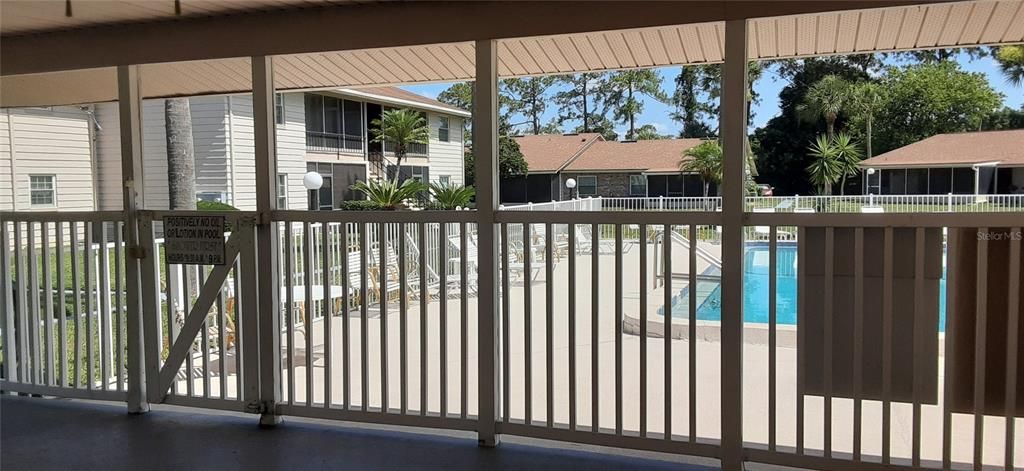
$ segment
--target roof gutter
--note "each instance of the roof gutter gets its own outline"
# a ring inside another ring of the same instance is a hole
[[[467,118],[471,117],[471,113],[467,111],[450,108],[397,98],[384,96],[351,89],[335,89],[331,91],[339,94],[372,100],[383,103],[389,104],[393,104],[438,112]]]

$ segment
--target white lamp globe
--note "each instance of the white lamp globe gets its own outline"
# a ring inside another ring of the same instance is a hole
[[[567,188],[571,190],[571,189],[575,188],[577,183],[575,179],[571,178],[570,178],[566,180],[565,185]]]
[[[317,190],[321,188],[323,184],[323,177],[319,173],[310,171],[306,173],[303,177],[303,186],[308,190]]]
[[[875,174],[876,170],[873,168],[868,168],[867,170],[867,174],[870,175],[871,175]]]

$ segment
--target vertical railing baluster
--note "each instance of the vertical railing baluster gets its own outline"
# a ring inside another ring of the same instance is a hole
[[[862,412],[864,348],[864,251],[864,229],[859,227],[855,229],[854,264],[854,334],[853,354],[854,370],[853,374],[854,390],[853,417],[853,461],[861,461],[862,439]]]
[[[400,393],[400,410],[403,415],[408,413],[408,344],[409,340],[408,333],[408,308],[407,245],[406,241],[407,233],[407,227],[405,223],[398,223],[398,262],[400,291],[399,296],[399,334],[400,340],[399,363],[400,379],[399,383]]]
[[[663,324],[664,358],[663,372],[664,380],[664,438],[667,442],[672,440],[672,311],[672,265],[671,261],[672,255],[672,226],[667,224],[663,226],[663,249],[664,253],[663,274],[663,283],[664,308]],[[689,361],[689,367],[694,368],[694,362],[692,357]],[[693,337],[688,341],[693,342]],[[688,400],[693,401],[692,397]],[[691,424],[693,419],[691,416]]]
[[[883,276],[883,344],[882,353],[883,357],[882,376],[882,462],[887,464],[891,462],[890,456],[891,440],[891,403],[892,347],[893,313],[894,251],[893,244],[894,235],[892,227],[885,227],[884,232],[884,242],[883,257],[884,261]]]
[[[523,281],[524,315],[523,322],[524,335],[523,339],[524,345],[524,420],[527,425],[532,424],[532,291],[531,287],[532,281],[532,224],[522,223],[522,259],[523,269],[521,277]]]
[[[114,291],[115,305],[114,310],[115,350],[116,378],[118,385],[117,390],[124,391],[127,378],[126,365],[124,355],[126,347],[125,342],[125,335],[122,331],[125,327],[124,290],[123,272],[124,254],[124,223],[118,220],[114,225],[115,235],[114,258]],[[59,262],[57,267],[63,267]],[[63,316],[63,306],[61,312]],[[58,235],[60,228],[58,226]]]
[[[332,390],[331,386],[332,380],[332,367],[333,357],[332,353],[333,343],[332,331],[333,317],[332,305],[333,301],[333,286],[331,274],[331,252],[330,227],[326,220],[322,225],[321,244],[322,256],[321,279],[323,287],[323,299],[321,303],[323,308],[323,318],[324,381],[324,408],[330,408],[331,404]]]
[[[28,281],[29,310],[26,316],[29,326],[27,332],[29,336],[28,343],[30,354],[26,357],[31,368],[31,384],[40,384],[42,371],[41,364],[41,351],[39,329],[41,318],[39,296],[39,283],[38,262],[36,244],[35,223],[30,221],[27,225]]]
[[[1006,366],[1005,420],[1004,457],[1004,468],[1008,471],[1014,469],[1014,462],[1016,445],[1015,438],[1015,421],[1018,390],[1017,386],[1018,382],[1017,372],[1018,364],[1020,309],[1021,263],[1021,227],[1008,228],[1015,235],[1010,236],[1008,286],[1008,300]]]
[[[976,313],[975,326],[973,396],[973,416],[974,420],[973,451],[973,464],[975,470],[981,470],[983,466],[984,440],[984,422],[986,407],[986,374],[988,314],[988,256],[989,250],[988,239],[979,236],[977,245],[975,307]],[[989,234],[989,228],[979,228],[979,234]]]
[[[219,387],[218,399],[228,399],[228,388],[227,379],[228,375],[227,352],[227,343],[224,338],[227,334],[227,329],[226,325],[228,317],[225,309],[226,305],[225,298],[225,289],[222,287],[217,297],[217,340]],[[288,399],[291,400],[291,394]]]
[[[832,227],[825,228],[824,268],[825,272],[824,276],[823,311],[824,334],[822,339],[823,345],[823,380],[824,384],[823,403],[823,414],[822,418],[823,426],[823,449],[825,458],[831,458],[832,424],[832,367],[833,315],[834,307],[833,298],[834,284],[833,280],[835,269],[834,247],[835,231]]]
[[[502,322],[501,326],[502,340],[502,418],[505,423],[509,422],[511,418],[511,387],[510,382],[511,350],[511,337],[510,332],[511,313],[510,273],[509,266],[510,261],[509,248],[509,228],[507,223],[502,223],[500,227],[501,249],[501,302]]]
[[[622,257],[622,224],[614,224],[615,248],[615,270],[614,287],[615,299],[614,305],[615,313],[615,326],[614,330],[615,340],[615,435],[622,435],[623,425],[623,354],[622,326],[623,318],[623,279],[622,275],[624,267]]]
[[[808,253],[806,241],[808,229],[802,225],[798,230],[797,274],[798,278],[797,297],[797,363],[796,396],[796,453],[800,455],[805,454],[804,443],[804,400],[806,363],[806,308],[807,297],[806,292],[806,269]]]
[[[294,247],[293,222],[289,221],[284,223],[284,259],[285,267],[284,271],[285,299],[284,315],[285,323],[285,335],[286,339],[285,346],[288,361],[284,364],[287,369],[286,376],[288,385],[287,390],[287,402],[290,406],[295,404],[295,367],[295,332],[294,327],[296,323],[294,316]]]
[[[697,433],[697,377],[696,364],[697,351],[696,347],[697,335],[696,331],[697,325],[697,289],[698,285],[697,270],[697,251],[699,240],[698,227],[692,224],[688,227],[690,234],[688,252],[688,318],[687,322],[688,340],[687,346],[688,352],[688,362],[687,366],[688,380],[688,442],[696,443]],[[670,270],[667,274],[667,279],[672,279]],[[665,311],[670,312],[670,308],[666,306]]]
[[[95,367],[93,347],[93,300],[94,292],[92,283],[96,268],[93,263],[92,249],[93,239],[93,222],[85,222],[84,259],[85,257],[84,269],[84,279],[86,295],[85,309],[86,313],[85,331],[86,337],[85,341],[87,366],[86,370],[87,386],[88,389],[93,389],[95,385],[93,373]]]
[[[98,341],[100,342],[100,377],[103,382],[101,389],[108,389],[109,385],[112,343],[111,330],[111,309],[110,296],[111,292],[110,271],[110,262],[107,225],[106,221],[99,221],[100,240],[98,244],[99,252],[99,273],[97,294],[99,298],[99,317],[98,321],[99,327]]]
[[[567,293],[568,311],[568,342],[569,392],[569,431],[576,431],[577,421],[577,395],[576,334],[577,325],[576,318],[576,249],[576,224],[570,223],[568,227],[568,289]],[[644,404],[643,394],[640,403]]]
[[[16,250],[20,240],[11,241],[10,237],[8,221],[0,221],[0,273],[6,274],[0,280],[0,299],[2,303],[3,313],[0,317],[0,333],[2,333],[3,351],[3,379],[12,382],[20,382],[21,378],[17,370],[19,361],[15,352],[16,346],[16,337],[21,335],[15,316],[15,293],[11,275],[15,275],[19,267],[11,267],[11,248]],[[66,370],[62,370],[61,376],[63,385],[67,388]]]
[[[80,369],[81,359],[80,338],[82,309],[81,298],[81,288],[79,276],[80,264],[78,249],[78,224],[75,222],[69,222],[70,236],[70,254],[72,285],[74,302],[74,328],[73,337],[74,353],[73,351],[74,361],[72,370],[72,382],[73,386],[77,387],[81,385]]]
[[[448,294],[448,261],[447,246],[449,242],[448,237],[448,224],[443,222],[438,224],[438,234],[439,274],[440,278],[439,295],[440,320],[439,318],[440,364],[440,414],[441,418],[447,418],[448,406],[448,377],[447,366],[448,360],[447,353],[447,339],[448,335],[447,320]]]
[[[351,286],[350,266],[351,254],[350,246],[351,240],[351,223],[343,223],[338,227],[341,231],[341,239],[340,257],[343,292],[342,321],[342,351],[344,360],[342,364],[342,401],[346,410],[351,409],[351,364],[352,358],[350,336],[350,313],[352,302],[350,293],[359,287]]]
[[[314,379],[312,371],[313,367],[313,333],[312,326],[315,306],[312,299],[313,269],[313,242],[312,225],[308,222],[304,222],[302,235],[303,245],[303,274],[302,278],[304,287],[303,300],[303,319],[305,350],[304,354],[305,362],[305,398],[306,406],[312,406],[314,402]]]
[[[468,332],[469,328],[468,317],[468,252],[467,223],[463,222],[459,225],[460,235],[460,319],[460,332],[461,336],[460,345],[460,410],[462,418],[468,418]]]
[[[368,375],[369,371],[368,354],[368,329],[367,325],[368,317],[368,301],[367,296],[368,292],[367,265],[368,258],[367,254],[368,248],[367,227],[366,223],[361,223],[359,227],[359,238],[360,302],[360,357],[361,363],[360,367],[361,375],[361,408],[365,413],[368,409],[368,401],[369,392]]]
[[[648,314],[647,305],[647,252],[648,248],[647,239],[647,224],[640,224],[638,237],[640,254],[639,255],[639,291],[640,353],[639,362],[640,366],[639,379],[640,392],[639,397],[639,434],[642,439],[647,437],[647,415],[648,387],[647,370],[648,366],[647,337]],[[665,315],[672,315],[667,310]]]
[[[203,314],[205,315],[202,329],[200,333],[200,348],[202,351],[201,362],[201,366],[203,373],[203,390],[202,397],[207,398],[211,398],[210,389],[211,376],[210,365],[210,346],[209,342],[210,322],[209,310]],[[197,271],[198,275],[198,285],[201,290],[205,282],[205,266],[200,266]]]
[[[776,350],[777,338],[777,269],[778,261],[777,226],[773,224],[769,228],[769,265],[768,320],[769,326],[768,351],[768,446],[770,451],[776,451],[777,433],[777,401],[776,396],[777,354]]]
[[[66,326],[66,307],[65,276],[64,270],[65,262],[64,251],[63,222],[58,221],[55,226],[56,250],[57,291],[59,303],[57,307],[58,315],[57,321],[58,339],[58,373],[60,377],[60,386],[67,388],[71,383],[68,377],[68,360]],[[119,376],[119,384],[121,379]]]
[[[597,223],[591,225],[591,324],[590,328],[591,332],[591,407],[592,432],[600,433],[600,408],[599,404],[600,392],[599,330],[599,261],[600,227]]]
[[[429,282],[427,278],[427,255],[426,234],[427,228],[426,223],[420,222],[417,227],[418,233],[417,241],[419,260],[419,309],[420,349],[419,353],[420,365],[420,415],[425,416],[428,409],[428,364],[427,360],[428,346],[428,334],[427,330],[429,295]]]
[[[554,361],[553,353],[554,343],[553,325],[554,269],[553,261],[554,255],[554,240],[553,227],[552,223],[545,223],[545,230],[545,361],[545,386],[546,426],[552,429],[554,422],[554,375],[553,371]]]
[[[42,233],[42,255],[43,281],[44,289],[42,290],[46,297],[44,304],[43,317],[44,315],[44,335],[43,346],[45,350],[45,367],[44,384],[49,385],[55,385],[53,345],[53,326],[52,322],[54,314],[52,276],[50,248],[49,223],[43,222],[40,224]]]
[[[912,362],[913,366],[912,375],[912,467],[920,467],[921,441],[921,403],[920,399],[922,392],[922,369],[926,367],[919,359],[927,357],[923,351],[925,345],[920,335],[914,335],[912,340],[914,356]],[[914,299],[913,324],[915,332],[920,332],[919,328],[924,322],[925,313],[923,308],[925,300],[924,292],[925,260],[925,228],[918,227],[915,234],[914,275]]]
[[[389,391],[388,384],[388,344],[387,340],[388,320],[388,310],[387,306],[388,296],[388,278],[387,235],[385,223],[380,223],[377,227],[377,245],[379,253],[378,278],[379,288],[379,316],[380,368],[381,413],[386,413],[388,409],[388,395]]]
[[[195,339],[184,339],[181,341],[189,341],[190,345],[187,356],[184,362],[184,367],[186,386],[186,395],[189,397],[195,397],[193,372],[195,352],[196,347],[195,343]],[[192,304],[191,295],[192,277],[193,269],[199,267],[192,265],[182,265],[183,276],[182,291],[182,296],[184,300],[184,307],[183,311],[186,317],[190,313]]]

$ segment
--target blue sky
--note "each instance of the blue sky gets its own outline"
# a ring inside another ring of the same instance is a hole
[[[999,72],[998,65],[992,58],[988,57],[971,61],[963,53],[957,58],[963,70],[985,74],[993,88],[1004,95],[1004,104],[1018,110],[1024,102],[1024,90],[1007,83]],[[787,83],[773,72],[765,72],[754,86],[760,98],[760,103],[754,105],[753,128],[760,127],[779,112],[778,94]],[[652,124],[663,134],[676,135],[680,129],[679,124],[670,119],[669,114],[672,110],[671,106],[646,98],[643,112],[638,120],[638,125]],[[674,92],[674,78],[678,75],[679,67],[667,67],[656,69],[663,79],[663,90],[670,95]],[[434,98],[451,84],[428,84],[402,87],[410,90]],[[546,112],[542,121],[546,122],[557,115],[557,106],[551,105]],[[618,124],[616,130],[620,136],[624,135],[626,127]],[[898,65],[903,62],[887,61],[887,63]]]

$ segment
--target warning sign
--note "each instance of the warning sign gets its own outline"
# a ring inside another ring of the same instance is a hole
[[[221,216],[165,216],[163,220],[166,256],[166,261],[171,264],[212,265],[225,265],[225,243],[224,234],[225,218]]]

